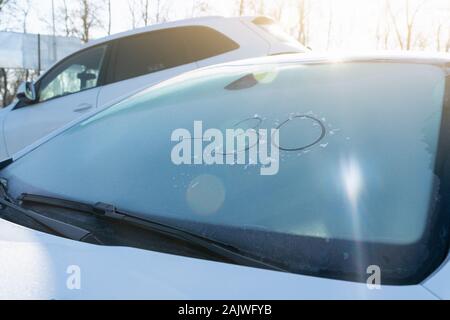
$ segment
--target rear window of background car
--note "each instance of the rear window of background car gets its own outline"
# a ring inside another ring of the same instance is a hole
[[[160,30],[126,38],[119,40],[115,65],[114,81],[117,82],[179,66],[219,55],[239,48],[238,44],[224,35],[217,31],[207,27],[197,26],[192,26],[188,27],[182,27]]]

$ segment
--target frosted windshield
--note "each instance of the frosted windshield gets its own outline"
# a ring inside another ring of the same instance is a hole
[[[122,102],[69,129],[18,160],[8,168],[7,173],[16,192],[44,193],[91,203],[101,202],[110,203],[128,211],[220,226],[242,227],[286,234],[327,239],[350,239],[407,245],[420,239],[434,198],[435,183],[434,168],[439,135],[446,76],[438,67],[416,64],[380,63],[343,63],[341,64],[260,66],[226,68],[220,72],[204,72],[186,81],[169,83]],[[225,130],[249,119],[255,119],[259,128],[280,128],[280,144],[287,150],[280,152],[279,171],[276,175],[261,176],[260,165],[175,165],[171,160],[171,152],[174,146],[170,136],[178,128],[193,130],[194,121],[202,121],[204,127]]]

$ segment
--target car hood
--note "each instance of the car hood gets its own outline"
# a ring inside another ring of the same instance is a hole
[[[105,247],[81,243],[56,237],[22,227],[0,219],[0,299],[189,299],[397,299],[401,298],[420,299],[432,299],[436,297],[421,286],[395,287],[385,287],[381,290],[369,290],[366,285],[347,282],[315,278],[237,266],[188,258],[124,247]],[[74,278],[79,285],[79,289],[72,287]]]

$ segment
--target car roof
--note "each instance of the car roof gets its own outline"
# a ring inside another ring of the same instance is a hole
[[[144,33],[151,31],[164,29],[184,26],[201,25],[210,25],[220,21],[229,20],[242,20],[253,19],[250,17],[244,17],[246,18],[236,17],[227,18],[220,16],[208,16],[202,17],[178,20],[170,22],[165,22],[147,26],[119,33],[91,41],[85,45],[82,49],[97,45],[117,39]]]
[[[152,31],[165,29],[177,27],[198,25],[199,26],[210,26],[217,22],[226,20],[237,21],[251,21],[258,17],[234,17],[228,18],[220,16],[206,16],[202,17],[178,20],[170,22],[164,22],[130,30],[118,33],[108,36],[94,40],[89,41],[83,45],[77,50],[58,60],[40,75],[36,81],[40,81],[38,80],[45,75],[48,71],[52,69],[63,60],[79,52],[92,47],[118,39],[135,35],[141,34]]]

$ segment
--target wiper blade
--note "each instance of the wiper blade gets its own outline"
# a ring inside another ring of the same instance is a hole
[[[25,209],[14,203],[13,199],[8,195],[4,186],[0,182],[0,209],[9,208],[26,216],[47,229],[60,236],[78,241],[94,243],[100,243],[91,233],[91,232],[82,228],[65,223],[48,217],[44,215],[31,210]]]
[[[125,224],[130,225],[161,234],[180,240],[191,245],[194,245],[206,250],[213,254],[239,264],[286,272],[283,268],[260,260],[256,257],[252,257],[247,254],[242,252],[240,249],[222,242],[215,240],[165,224],[147,219],[141,218],[127,212],[119,210],[113,205],[102,203],[98,203],[94,205],[63,199],[31,194],[23,194],[17,199],[24,203],[31,203],[56,207],[67,209],[90,214],[109,219]]]
[[[4,169],[5,168],[11,164],[12,162],[13,164],[13,160],[12,158],[9,158],[5,159],[1,161],[0,162],[0,170]]]

